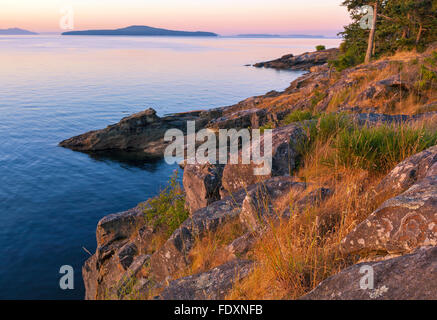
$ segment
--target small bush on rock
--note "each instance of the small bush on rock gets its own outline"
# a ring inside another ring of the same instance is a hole
[[[189,216],[189,212],[185,208],[185,195],[178,181],[178,171],[176,170],[170,179],[167,187],[163,190],[160,193],[157,197],[150,199],[146,202],[144,211],[147,223],[152,223],[155,227],[164,230],[169,237]]]

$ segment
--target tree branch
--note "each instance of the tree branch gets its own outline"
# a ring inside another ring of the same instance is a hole
[[[381,14],[377,14],[377,16],[384,18],[391,21],[396,21],[394,19],[387,16]]]

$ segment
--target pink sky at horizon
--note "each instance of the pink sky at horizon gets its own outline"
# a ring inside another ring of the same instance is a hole
[[[72,0],[68,1],[62,0],[2,0],[0,6],[0,29],[16,27],[38,32],[62,32],[67,30],[60,29],[59,24],[62,15],[60,9],[69,5],[74,9],[74,30],[95,29],[111,29],[125,27],[131,25],[144,25],[175,30],[198,31],[208,31],[217,33],[221,35],[232,35],[244,33],[295,34],[315,34],[329,36],[334,36],[350,21],[346,8],[340,6],[342,0],[232,0],[153,0]]]

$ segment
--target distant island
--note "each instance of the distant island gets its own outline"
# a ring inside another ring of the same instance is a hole
[[[129,27],[111,30],[95,30],[75,31],[71,31],[62,33],[62,35],[90,35],[113,36],[178,36],[201,37],[217,37],[218,35],[214,33],[210,32],[196,31],[197,32],[181,31],[177,31],[151,27],[145,26],[131,26]]]
[[[11,28],[7,29],[0,29],[0,35],[37,35],[38,33],[33,32],[26,30],[18,28]]]
[[[325,36],[319,35],[298,35],[300,34],[294,35],[286,35],[268,34],[239,34],[234,37],[253,38],[325,38]]]

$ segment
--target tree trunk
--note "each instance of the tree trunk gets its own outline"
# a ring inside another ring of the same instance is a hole
[[[369,63],[372,56],[373,48],[375,39],[376,25],[378,9],[378,4],[377,0],[374,4],[374,11],[373,16],[372,27],[369,34],[368,45],[365,59],[365,63]]]
[[[420,41],[422,32],[423,32],[423,28],[422,24],[419,24],[419,29],[416,39],[416,45],[418,45]]]
[[[402,38],[404,39],[409,38],[410,30],[410,29],[409,25],[407,25],[406,25],[403,30]],[[411,19],[410,13],[408,13],[407,16],[407,23],[409,24]]]

